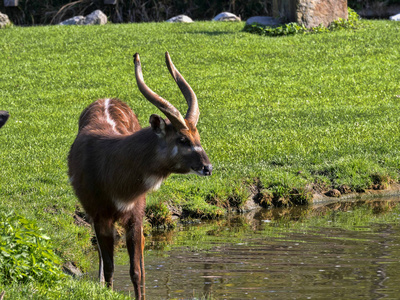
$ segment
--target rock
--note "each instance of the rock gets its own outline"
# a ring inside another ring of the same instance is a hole
[[[107,24],[107,16],[100,10],[95,10],[95,11],[85,17],[84,24],[85,25],[103,25]]]
[[[400,21],[400,12],[399,14],[392,16],[389,17],[390,20],[395,21]]]
[[[76,16],[59,23],[59,25],[83,25],[85,18],[84,16]]]
[[[75,266],[72,262],[66,262],[63,266],[62,268],[64,273],[71,276],[76,277],[81,277],[83,274],[80,269]]]
[[[351,188],[349,186],[345,185],[341,185],[338,187],[338,191],[339,190],[341,194],[348,194],[352,192]]]
[[[83,16],[76,16],[59,23],[59,25],[103,25],[107,23],[107,16],[100,10],[96,10],[90,14],[85,17]]]
[[[194,21],[191,18],[185,15],[179,15],[174,17],[173,17],[167,20],[166,22],[175,23],[191,23]]]
[[[269,26],[273,27],[274,26],[278,26],[282,24],[281,20],[277,18],[270,17],[264,16],[252,16],[254,17],[250,17],[246,22],[246,25],[259,24],[263,26]]]
[[[12,24],[7,15],[0,12],[0,29],[3,28],[7,27],[12,25]]]
[[[241,18],[232,13],[228,12],[222,12],[213,18],[213,21],[241,21]]]
[[[335,197],[337,198],[341,196],[341,195],[340,191],[336,189],[332,189],[325,193],[326,196],[331,197]]]
[[[283,17],[289,22],[296,22],[308,28],[319,26],[321,24],[326,27],[332,22],[340,18],[344,19],[348,19],[347,0],[274,0],[272,9],[274,17]]]
[[[241,208],[240,211],[243,212],[248,212],[257,209],[261,208],[259,204],[255,202],[255,200],[251,198],[249,198],[244,204]]]

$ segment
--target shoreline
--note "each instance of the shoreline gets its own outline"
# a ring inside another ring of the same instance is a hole
[[[334,201],[349,200],[368,200],[378,198],[392,197],[396,196],[400,196],[400,183],[391,183],[388,188],[384,189],[377,190],[371,189],[367,189],[363,192],[354,192],[343,194],[338,197],[329,197],[322,193],[314,193],[310,204],[322,204]]]

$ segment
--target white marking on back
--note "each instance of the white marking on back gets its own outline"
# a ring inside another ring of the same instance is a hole
[[[116,130],[116,124],[115,122],[111,117],[109,112],[110,100],[108,97],[106,100],[105,98],[105,105],[104,103],[105,108],[104,113],[105,111],[106,120],[112,127],[115,132]]]
[[[118,199],[115,198],[112,200],[114,204],[118,211],[123,212],[125,212],[133,209],[135,205],[135,202],[128,202],[122,201]]]
[[[152,175],[152,176],[147,177],[144,182],[147,190],[151,190],[154,191],[159,189],[163,181],[163,178],[161,177],[156,176]]]

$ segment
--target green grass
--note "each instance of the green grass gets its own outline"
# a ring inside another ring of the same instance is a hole
[[[42,285],[36,282],[30,283],[26,285],[16,285],[18,284],[3,286],[0,283],[0,291],[4,290],[5,294],[4,299],[11,300],[19,300],[23,299],[30,300],[56,299],[71,300],[81,300],[85,299],[102,300],[127,300],[132,298],[121,293],[114,292],[109,289],[102,287],[97,283],[85,279],[77,280],[71,278],[67,278],[50,286],[46,285]]]
[[[10,111],[10,119],[0,132],[0,211],[14,210],[30,219],[35,219],[52,239],[56,251],[63,259],[73,261],[85,270],[97,259],[91,254],[90,229],[73,225],[73,216],[77,202],[67,178],[66,156],[77,132],[78,117],[83,109],[93,101],[102,97],[119,97],[128,103],[138,115],[142,125],[147,127],[149,115],[160,112],[140,95],[135,83],[132,54],[140,52],[146,83],[159,94],[169,100],[184,113],[187,105],[164,64],[164,52],[169,51],[174,62],[197,94],[201,113],[198,128],[205,148],[214,166],[213,177],[201,177],[172,175],[157,192],[148,196],[148,204],[153,205],[163,200],[192,211],[200,209],[212,216],[219,216],[221,209],[213,205],[234,198],[241,205],[248,195],[246,188],[256,177],[265,192],[289,193],[292,188],[300,189],[321,182],[328,188],[345,184],[354,189],[370,187],[377,174],[399,183],[400,173],[400,61],[400,23],[385,21],[363,21],[360,30],[345,30],[324,34],[272,38],[243,32],[244,23],[197,22],[193,24],[131,24],[85,27],[48,26],[23,28],[14,26],[0,32],[0,108]]]

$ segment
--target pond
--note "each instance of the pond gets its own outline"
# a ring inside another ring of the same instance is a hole
[[[180,225],[176,231],[155,231],[146,240],[145,262],[146,274],[146,299],[332,299],[399,299],[400,287],[400,214],[399,199],[385,199],[385,200],[361,202],[339,202],[326,205],[262,210],[245,215],[237,215],[225,220]],[[127,261],[126,248],[118,252],[114,286],[116,290],[134,294],[129,275],[129,266],[121,263]]]

